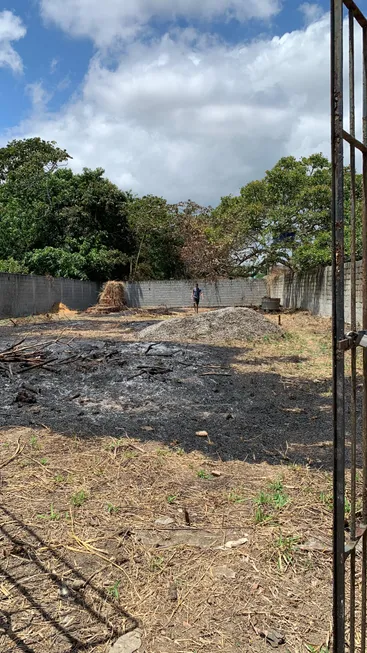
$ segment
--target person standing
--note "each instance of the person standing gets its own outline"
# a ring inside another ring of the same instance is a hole
[[[198,313],[200,299],[203,294],[201,289],[199,287],[197,282],[194,287],[192,296],[194,307],[195,314],[196,313]]]

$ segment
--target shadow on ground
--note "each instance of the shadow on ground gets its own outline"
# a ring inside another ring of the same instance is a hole
[[[122,609],[116,600],[106,591],[101,590],[93,581],[97,573],[85,575],[56,548],[51,547],[38,533],[11,510],[2,505],[1,510],[0,540],[4,546],[2,556],[9,561],[2,565],[1,573],[2,581],[16,592],[22,605],[17,609],[7,603],[8,610],[0,608],[0,637],[4,635],[5,645],[10,644],[9,652],[16,650],[25,653],[34,653],[30,635],[34,631],[34,642],[38,651],[43,640],[48,651],[51,641],[53,650],[63,651],[84,652],[90,651],[101,645],[105,645],[122,634],[137,627],[138,623],[129,613]]]

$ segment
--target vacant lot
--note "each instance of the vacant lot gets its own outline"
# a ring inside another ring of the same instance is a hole
[[[139,627],[142,633],[141,653],[206,653],[268,650],[270,641],[289,653],[328,650],[330,635],[331,599],[331,439],[330,322],[303,314],[282,315],[283,335],[246,341],[200,342],[200,338],[166,342],[144,341],[138,334],[160,316],[141,313],[103,317],[67,314],[61,318],[26,320],[0,327],[1,406],[0,411],[0,475],[1,500],[0,651],[36,653],[84,651],[107,653],[112,643],[127,630]]]

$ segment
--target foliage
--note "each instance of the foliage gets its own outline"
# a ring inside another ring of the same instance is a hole
[[[165,199],[149,195],[141,198],[135,198],[128,206],[128,220],[129,226],[135,237],[135,247],[131,256],[130,273],[130,278],[138,280],[146,278],[167,279],[182,276],[183,268],[179,255],[179,249],[182,238],[178,230],[175,212]]]
[[[85,264],[85,260],[79,253],[72,253],[59,248],[49,247],[35,250],[25,257],[25,261],[28,267],[31,272],[40,275],[48,275],[56,277],[65,277],[83,279],[87,278],[83,270]]]
[[[14,259],[13,256],[9,258],[0,260],[0,272],[6,273],[17,274],[28,274],[29,270],[27,266],[23,263]]]
[[[20,140],[14,140],[8,143],[6,147],[0,149],[0,184],[12,180],[18,180],[19,184],[23,184],[26,189],[33,187],[34,177],[38,175],[43,178],[44,174],[50,173],[56,170],[60,164],[71,158],[67,152],[57,147],[54,141],[48,142],[37,137]]]
[[[212,220],[212,209],[201,206],[189,200],[188,202],[182,202],[172,208],[176,214],[176,221],[182,240],[180,255],[184,266],[185,274],[188,278],[216,278],[222,276],[228,276],[231,270],[230,249],[229,245],[225,238],[218,238]]]
[[[305,270],[330,263],[331,255],[331,164],[319,153],[305,158],[283,157],[261,180],[253,181],[241,188],[238,196],[225,196],[215,209],[201,206],[192,201],[169,204],[164,198],[151,195],[137,197],[120,189],[105,177],[103,169],[85,169],[77,175],[66,167],[71,156],[53,141],[32,138],[12,141],[0,151],[0,272],[32,273],[102,281],[113,279],[142,279],[207,278],[265,275],[276,265],[282,265],[291,270]],[[346,258],[350,253],[351,178],[347,167],[345,180]],[[356,186],[357,258],[362,253],[361,216],[362,177],[357,175]]]
[[[217,210],[218,221],[225,225],[226,231],[236,235],[234,257],[237,265],[246,266],[250,273],[267,272],[273,265],[282,264],[292,269],[298,267],[297,256],[300,258],[302,250],[308,250],[314,246],[315,239],[328,230],[328,221],[330,224],[330,163],[319,154],[298,161],[293,157],[282,158],[266,175],[263,180],[252,182],[241,189],[239,197],[229,197],[223,198]]]
[[[0,151],[0,259],[19,262],[20,269],[39,274],[101,280],[126,276],[128,269],[128,259],[135,238],[128,227],[126,206],[132,198],[130,194],[122,191],[104,177],[104,171],[99,168],[95,170],[84,169],[80,175],[62,166],[70,157],[65,150],[58,148],[55,143],[42,141],[38,138],[21,141],[13,141]]]
[[[319,153],[298,160],[291,156],[282,158],[265,176],[264,180],[252,182],[242,188],[238,197],[223,197],[219,206],[214,212],[217,217],[218,229],[222,229],[232,238],[233,258],[237,266],[245,266],[247,274],[266,273],[274,266],[280,264],[292,270],[304,270],[331,263],[331,163]],[[357,256],[361,248],[361,211],[362,179],[360,174],[356,177],[356,211],[358,240]],[[347,226],[346,235],[346,248],[348,257],[350,242],[348,225],[350,220],[350,170],[346,168],[345,181],[346,201],[345,214]]]

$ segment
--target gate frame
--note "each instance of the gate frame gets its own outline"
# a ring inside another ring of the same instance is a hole
[[[333,539],[333,653],[345,653],[346,640],[345,574],[347,557],[350,561],[349,644],[349,653],[355,653],[356,635],[356,548],[358,541],[362,538],[362,571],[360,652],[366,653],[367,560],[367,349],[363,347],[363,410],[362,433],[363,487],[362,523],[357,524],[356,517],[357,429],[357,367],[356,272],[356,173],[355,157],[356,149],[362,153],[363,198],[362,230],[363,247],[362,268],[363,309],[362,329],[367,330],[367,80],[367,20],[353,0],[331,0],[331,147],[332,169],[332,286],[333,308],[332,329],[333,371]],[[344,295],[344,228],[344,141],[348,142],[350,147],[351,215],[350,233],[351,237],[351,332],[345,336]],[[350,434],[351,452],[351,474],[350,491],[351,497],[350,538],[346,542],[344,512],[346,482],[345,477],[345,432],[346,422],[345,399],[345,354],[349,349],[351,354]],[[356,24],[362,29],[363,71],[362,142],[355,138],[355,72],[354,29]],[[345,7],[349,13],[349,133],[343,129],[343,78],[344,11]]]

